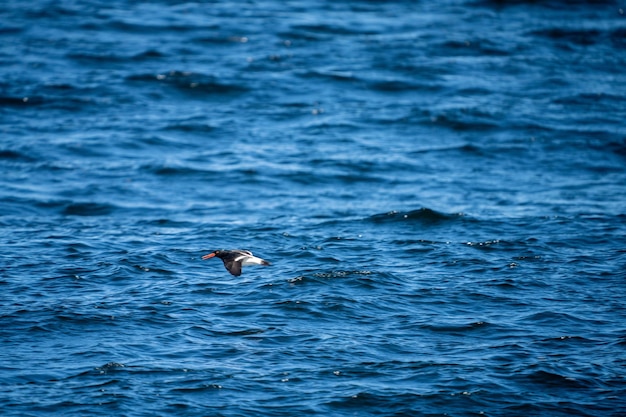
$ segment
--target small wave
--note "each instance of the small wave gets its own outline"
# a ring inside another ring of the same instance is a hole
[[[437,333],[463,333],[469,331],[481,329],[481,330],[490,327],[490,323],[482,321],[477,321],[473,322],[460,324],[428,324],[423,327]]]
[[[341,278],[353,275],[370,275],[374,272],[367,270],[338,270],[340,271],[322,272],[312,274],[316,277],[321,278]]]
[[[82,110],[87,106],[96,103],[97,99],[92,97],[83,98],[72,96],[57,95],[57,94],[52,93],[50,94],[39,95],[9,96],[0,96],[0,106],[23,107],[42,106],[48,109],[56,109],[72,111],[77,111]]]
[[[609,106],[614,106],[623,101],[624,97],[618,94],[602,93],[592,93],[585,92],[581,93],[571,94],[554,98],[553,102],[557,104],[568,105],[575,105],[588,107],[592,102],[594,104],[603,103]]]
[[[607,150],[617,155],[622,157],[626,157],[626,138],[622,139],[617,139],[609,142],[603,145]]]
[[[495,240],[478,241],[474,242],[475,241],[469,241],[465,243],[467,246],[479,249],[490,249],[498,245],[505,245],[509,242],[502,241],[498,239],[493,239]]]
[[[140,167],[141,171],[150,173],[159,176],[204,176],[211,177],[219,175],[220,173],[211,169],[197,168],[192,166],[179,164],[147,164]]]
[[[610,36],[611,40],[616,47],[626,47],[626,27],[622,28],[615,28],[612,32],[611,30]]]
[[[438,224],[444,222],[454,221],[465,216],[463,213],[447,214],[443,213],[427,208],[422,208],[404,212],[402,211],[391,211],[386,213],[374,214],[367,219],[375,223],[399,223],[412,222],[426,224]]]
[[[148,82],[167,85],[171,86],[181,91],[192,93],[198,93],[215,94],[219,95],[245,92],[249,89],[242,85],[225,83],[213,76],[197,73],[173,70],[165,73],[153,74],[138,74],[127,76],[128,81]]]
[[[541,311],[522,318],[524,322],[530,322],[547,326],[551,325],[561,327],[565,325],[576,326],[580,327],[586,324],[591,326],[595,320],[591,320],[571,314],[551,311]]]
[[[193,38],[193,42],[204,44],[220,45],[233,44],[242,44],[248,42],[248,38],[244,36],[231,36],[216,34],[217,35],[212,35]]]
[[[425,406],[417,406],[418,401],[428,404],[428,394],[421,394],[403,391],[397,391],[375,392],[360,391],[352,395],[330,401],[327,406],[340,410],[352,411],[356,415],[360,415],[363,410],[368,410],[370,415],[420,415],[429,414],[423,412]]]
[[[482,0],[476,2],[476,5],[481,5],[502,8],[500,7],[508,6],[531,5],[535,7],[557,8],[561,9],[564,7],[571,7],[577,4],[597,6],[601,4],[608,5],[606,6],[615,4],[614,0],[596,0],[592,1],[586,0],[552,0],[540,2],[533,0]]]
[[[135,54],[132,58],[133,60],[140,61],[156,59],[166,57],[166,54],[159,51],[155,49],[149,49],[137,54]]]
[[[186,133],[192,133],[205,134],[214,130],[215,130],[215,127],[208,123],[199,122],[195,123],[191,122],[178,122],[180,123],[170,124],[165,127],[164,130],[169,131],[178,131]]]
[[[553,371],[541,370],[531,372],[524,377],[530,382],[541,386],[556,387],[560,389],[564,389],[571,388],[571,389],[592,387],[594,385],[591,381],[581,378],[559,374]]]
[[[293,29],[297,31],[303,31],[309,33],[331,35],[374,35],[380,32],[377,30],[369,30],[364,27],[355,26],[349,27],[332,24],[327,24],[304,24],[294,25]]]
[[[300,74],[304,78],[315,78],[328,79],[333,81],[350,82],[359,81],[360,79],[356,76],[354,72],[328,69],[324,70],[310,70]]]
[[[369,88],[376,91],[387,92],[391,93],[402,92],[409,92],[422,91],[432,89],[432,86],[428,84],[418,83],[411,81],[394,79],[392,80],[373,80],[368,83]]]
[[[549,39],[558,42],[563,42],[580,46],[588,46],[599,42],[602,32],[596,29],[576,29],[554,28],[545,29],[534,31],[530,34]]]
[[[0,160],[9,160],[23,162],[33,162],[37,160],[30,156],[23,153],[11,150],[6,150],[0,149]]]
[[[161,35],[167,32],[178,32],[182,33],[193,32],[199,29],[204,30],[211,28],[216,28],[216,26],[208,25],[204,25],[200,27],[193,24],[174,24],[170,22],[165,23],[151,22],[143,20],[139,21],[127,20],[113,20],[106,22],[109,28],[118,31],[128,33],[138,33],[144,35],[148,33],[156,33]],[[90,25],[86,27],[89,29],[100,29],[99,25]]]
[[[126,365],[121,363],[115,362],[110,362],[98,367],[97,366],[94,370],[102,374],[107,374],[110,372],[112,372],[126,368]]]
[[[107,215],[113,212],[117,208],[113,205],[109,204],[86,202],[88,203],[71,203],[65,206],[62,211],[62,214],[68,216],[98,216]]]
[[[254,336],[265,333],[268,330],[266,329],[254,327],[239,329],[221,329],[209,328],[202,326],[196,325],[198,326],[193,326],[192,330],[197,331],[207,336],[216,337],[239,337]]]
[[[461,56],[507,56],[511,53],[503,46],[497,45],[490,40],[482,39],[476,40],[449,40],[432,46],[434,54],[441,54]]]
[[[322,282],[323,280],[339,278],[345,278],[351,276],[368,276],[373,274],[375,272],[368,270],[332,270],[334,271],[321,272],[317,272],[309,274],[301,275],[295,277],[288,280],[288,282],[292,284],[310,282]]]
[[[39,105],[44,103],[44,99],[42,97],[34,96],[0,96],[0,105],[5,106],[15,106],[15,107]]]
[[[456,109],[448,110],[440,114],[435,114],[431,117],[431,121],[435,124],[456,131],[490,131],[500,128],[500,117],[496,114],[490,114],[481,110],[464,108],[462,109]]]
[[[104,63],[127,62],[130,58],[128,57],[108,52],[99,53],[83,52],[78,52],[76,53],[71,53],[67,54],[67,57],[78,62],[83,62]]]
[[[213,383],[214,384],[209,384],[202,381],[198,381],[196,385],[193,386],[177,388],[170,390],[171,393],[177,395],[183,395],[190,394],[203,393],[209,391],[213,391],[221,389],[222,387],[221,385]],[[187,381],[186,384],[190,384]]]

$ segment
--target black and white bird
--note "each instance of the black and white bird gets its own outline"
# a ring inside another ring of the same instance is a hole
[[[260,258],[253,255],[250,251],[244,250],[216,250],[203,256],[202,259],[204,260],[216,257],[220,258],[223,262],[226,269],[234,276],[240,276],[242,272],[242,266],[255,265],[261,265],[268,266],[270,263]]]

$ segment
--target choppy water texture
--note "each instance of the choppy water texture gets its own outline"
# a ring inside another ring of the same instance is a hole
[[[2,415],[231,416],[359,415],[626,416],[626,5],[612,1],[301,1],[193,2],[112,0],[7,1],[0,7],[0,367]],[[217,248],[245,248],[273,263],[270,267],[246,267],[240,278],[231,277],[217,259],[202,261],[200,256]]]

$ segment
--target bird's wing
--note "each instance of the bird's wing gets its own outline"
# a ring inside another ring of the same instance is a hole
[[[242,272],[242,263],[232,259],[230,260],[224,260],[224,265],[227,270],[233,275],[236,276],[240,276]]]

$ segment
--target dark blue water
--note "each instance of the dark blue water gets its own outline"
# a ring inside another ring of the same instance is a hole
[[[626,5],[615,1],[294,1],[198,2],[102,0],[7,1],[0,8],[0,407],[3,416],[78,415],[127,416],[392,416],[625,416],[626,405]],[[200,256],[219,248],[244,248],[272,262],[271,267],[246,267],[241,277],[230,276],[217,259],[202,261]]]

